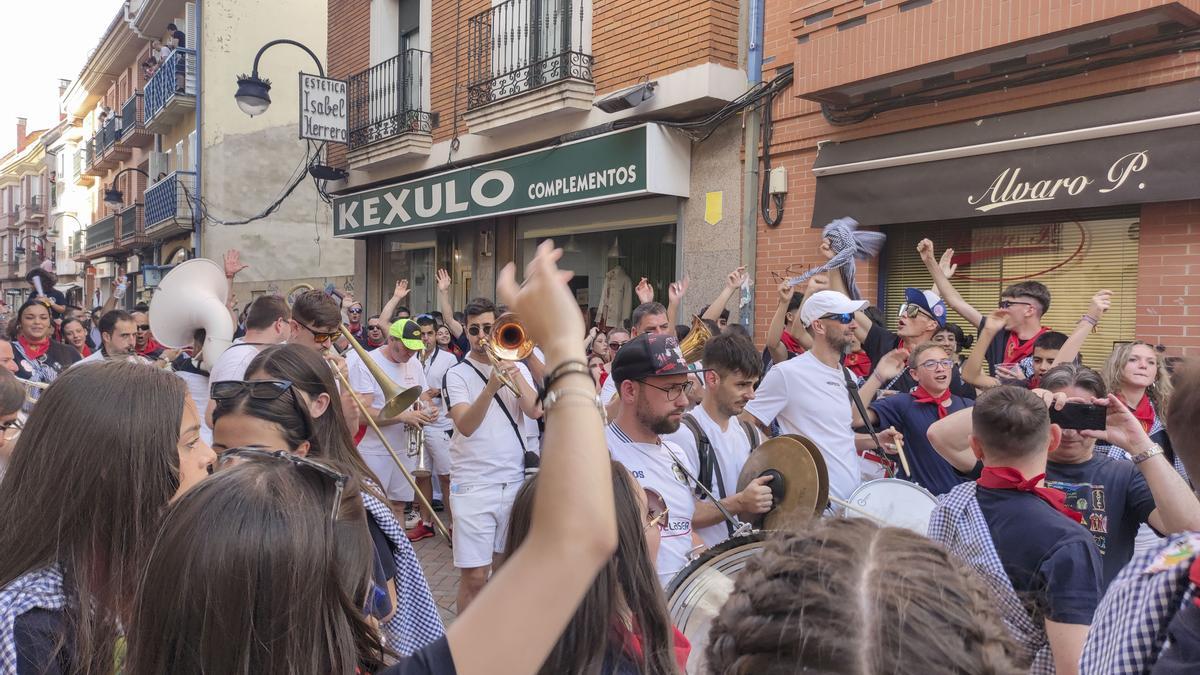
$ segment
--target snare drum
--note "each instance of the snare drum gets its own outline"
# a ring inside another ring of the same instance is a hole
[[[751,557],[758,555],[765,545],[770,532],[760,530],[747,535],[731,538],[706,551],[676,575],[667,587],[668,607],[672,622],[691,644],[686,673],[708,673],[705,654],[711,624],[734,589],[735,580]]]
[[[926,536],[930,517],[938,502],[935,496],[920,486],[905,480],[893,478],[883,478],[863,483],[852,493],[848,502],[865,514],[849,508],[843,510],[846,517],[872,517],[885,526],[905,528]]]

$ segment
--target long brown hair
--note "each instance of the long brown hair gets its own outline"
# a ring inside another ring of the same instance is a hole
[[[891,673],[897,675],[1016,675],[1027,671],[1018,664],[1018,651],[984,582],[971,569],[930,540],[904,529],[880,527],[864,519],[818,519],[806,531],[782,533],[770,540],[760,555],[752,557],[735,582],[735,588],[712,625],[706,654],[710,673],[770,675],[808,671],[832,674]]]
[[[362,610],[371,575],[373,548],[358,487],[352,476],[342,492],[335,519],[330,515],[337,492],[333,481],[311,469],[280,459],[269,458],[243,462],[221,470],[189,491],[169,511],[149,557],[129,634],[125,672],[130,675],[198,675],[209,673],[256,675],[320,675],[381,670],[386,654],[377,631],[364,620]],[[330,469],[341,472],[343,468],[327,462]]]
[[[162,510],[180,486],[178,444],[186,391],[183,380],[147,365],[111,361],[66,370],[41,396],[18,440],[0,490],[0,585],[7,585],[28,572],[58,564],[63,573],[68,601],[66,643],[74,645],[72,673],[112,673],[114,646],[133,597],[142,560],[157,529]]]
[[[643,654],[641,663],[636,664],[641,675],[672,675],[679,672],[674,657],[671,621],[666,610],[666,602],[645,542],[643,514],[638,510],[640,487],[621,463],[612,461],[612,470],[614,495],[617,511],[618,549],[598,575],[557,643],[539,671],[539,675],[588,675],[600,673],[606,657],[621,658],[623,645],[616,639],[615,626],[625,623],[620,614],[628,611],[630,624],[640,640]],[[537,476],[522,485],[514,501],[506,544],[508,556],[513,553],[530,532]]]
[[[379,487],[382,483],[357,452],[341,404],[338,387],[334,380],[330,367],[318,353],[305,346],[283,344],[265,348],[251,361],[246,371],[247,378],[261,372],[278,379],[291,381],[293,385],[313,398],[325,392],[331,400],[328,409],[320,417],[313,419],[310,455],[315,458],[326,459],[349,467],[367,491],[384,503],[388,502]]]

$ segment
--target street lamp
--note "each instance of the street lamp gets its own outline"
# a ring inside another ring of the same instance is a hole
[[[149,179],[149,174],[145,171],[136,167],[129,167],[121,171],[114,175],[108,187],[104,191],[104,201],[106,205],[113,209],[120,209],[124,204],[123,193],[114,187],[117,179],[122,175],[131,171],[138,172]]]
[[[271,84],[269,80],[260,78],[258,68],[260,60],[266,50],[278,44],[287,44],[300,48],[312,57],[317,66],[320,77],[324,77],[324,69],[319,59],[311,49],[299,42],[288,39],[278,39],[269,42],[259,49],[254,59],[251,74],[239,76],[237,80],[238,87],[235,97],[238,106],[243,112],[252,117],[263,113],[269,108],[271,101],[269,94]]]

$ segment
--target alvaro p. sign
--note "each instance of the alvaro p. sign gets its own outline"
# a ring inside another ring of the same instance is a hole
[[[299,73],[300,114],[300,138],[328,142],[348,144],[347,82],[304,73]]]

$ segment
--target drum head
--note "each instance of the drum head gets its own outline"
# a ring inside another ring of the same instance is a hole
[[[686,637],[691,644],[686,673],[707,673],[705,653],[711,624],[733,590],[736,577],[741,573],[749,559],[761,551],[770,532],[759,531],[750,534],[729,539],[708,550],[676,575],[667,587],[668,607],[672,622]]]
[[[820,451],[810,439],[799,435],[783,435],[764,442],[750,454],[738,478],[738,491],[742,490],[753,480],[768,471],[775,471],[780,477],[767,484],[777,491],[782,487],[782,493],[772,509],[760,518],[762,530],[793,530],[799,528],[824,510],[828,502],[828,472]]]
[[[892,478],[886,478],[870,481],[859,486],[851,495],[848,501],[857,508],[870,514],[875,519],[888,526],[905,528],[926,536],[931,515],[937,504],[937,498],[920,486],[904,480]],[[865,514],[847,508],[844,513],[848,517],[869,517]]]

